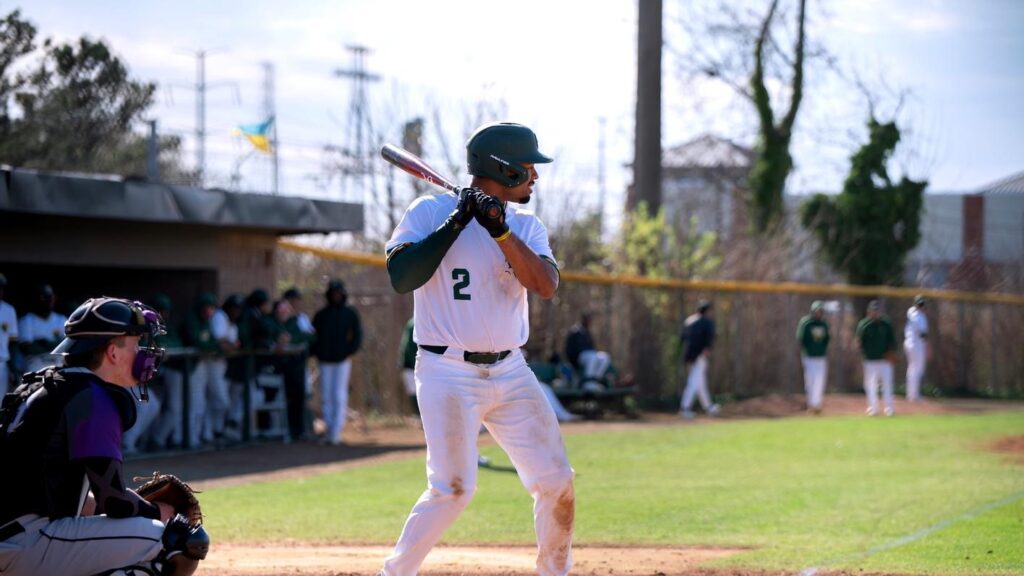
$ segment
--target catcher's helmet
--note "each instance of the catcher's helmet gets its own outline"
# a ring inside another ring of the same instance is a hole
[[[526,126],[514,123],[495,123],[482,126],[470,137],[466,145],[468,172],[473,175],[490,178],[510,188],[521,184],[529,179],[530,174],[522,164],[550,163],[553,159],[539,152],[538,140],[534,132]]]
[[[151,308],[140,303],[118,298],[101,297],[89,299],[74,311],[64,325],[66,338],[53,350],[53,354],[77,354],[89,351],[105,344],[114,337],[125,335],[154,337],[166,333],[160,315]]]

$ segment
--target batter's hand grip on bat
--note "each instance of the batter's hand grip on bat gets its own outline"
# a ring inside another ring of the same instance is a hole
[[[457,193],[457,188],[449,181],[420,158],[404,149],[390,144],[385,144],[381,150],[381,156],[390,163],[417,178]]]

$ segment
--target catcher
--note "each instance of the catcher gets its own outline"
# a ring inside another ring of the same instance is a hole
[[[137,399],[132,388],[139,384],[141,400],[147,397],[145,385],[155,375],[164,352],[152,340],[164,330],[159,314],[137,302],[108,297],[91,299],[75,310],[65,325],[66,337],[53,352],[65,357],[65,369],[49,368],[25,375],[22,386],[5,398],[0,413],[0,460],[3,464],[0,486],[0,573],[7,575],[37,575],[90,576],[100,574],[192,575],[207,552],[209,540],[203,527],[179,514],[188,511],[157,500],[153,504],[125,486],[122,467],[121,438],[135,421]],[[201,519],[197,507],[193,516]]]

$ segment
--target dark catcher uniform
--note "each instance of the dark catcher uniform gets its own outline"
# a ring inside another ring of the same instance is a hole
[[[118,336],[141,337],[126,341],[120,366],[130,367],[131,381],[144,385],[156,373],[163,350],[152,344],[152,337],[163,330],[159,315],[140,304],[118,299],[90,299],[72,314],[65,327],[68,337],[53,352],[66,355],[72,367],[57,369],[52,367],[26,375],[20,388],[5,397],[0,417],[0,460],[5,464],[0,483],[0,574],[7,575],[30,575],[91,576],[130,566],[129,574],[192,574],[209,541],[204,532],[193,530],[179,517],[163,524],[160,509],[126,488],[122,462],[122,434],[135,423],[137,398],[127,389],[130,382],[120,385],[104,381],[92,370],[77,364],[83,354],[96,351]]]

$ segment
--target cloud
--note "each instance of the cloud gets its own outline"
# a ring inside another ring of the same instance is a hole
[[[901,23],[897,22],[898,26],[900,23],[906,29],[917,32],[946,32],[956,29],[956,21],[951,15],[937,12],[918,15],[907,19]]]
[[[836,8],[834,19],[828,24],[838,30],[858,35],[868,35],[895,34],[908,32],[917,33],[945,33],[959,28],[959,21],[955,14],[941,2],[913,2],[897,5],[887,2],[879,2],[872,0],[866,0],[861,2],[840,3]]]

